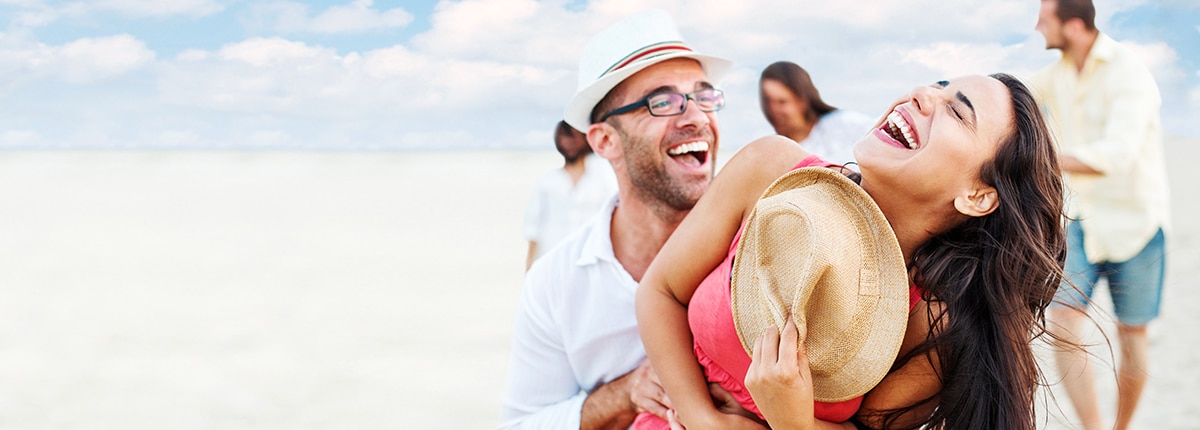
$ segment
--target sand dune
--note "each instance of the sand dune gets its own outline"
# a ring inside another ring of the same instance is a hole
[[[525,245],[518,229],[533,179],[556,164],[556,154],[545,152],[344,153],[286,152],[0,152],[0,381],[0,427],[24,429],[492,428],[497,420],[516,296],[521,284]],[[1200,347],[1195,347],[1195,327],[1200,327],[1200,225],[1195,220],[1200,184],[1192,164],[1200,160],[1200,139],[1173,139],[1168,147],[1175,224],[1168,243],[1170,259],[1164,316],[1151,330],[1154,369],[1137,421],[1138,428],[1195,428],[1200,419]],[[1069,428],[1052,416],[1046,428]]]

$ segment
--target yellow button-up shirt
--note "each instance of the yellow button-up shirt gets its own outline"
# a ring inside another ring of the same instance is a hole
[[[1075,157],[1101,174],[1066,173],[1068,215],[1081,221],[1088,260],[1094,263],[1106,261],[1119,262],[1132,258],[1150,241],[1160,227],[1165,229],[1169,222],[1168,192],[1160,120],[1161,97],[1152,75],[1137,55],[1101,32],[1086,58],[1082,71],[1078,71],[1075,62],[1067,56],[1030,77],[1030,86],[1041,99],[1061,154]]]

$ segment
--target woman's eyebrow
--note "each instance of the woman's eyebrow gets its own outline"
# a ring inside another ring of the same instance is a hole
[[[956,98],[964,104],[970,109],[970,123],[973,129],[976,122],[976,116],[974,107],[969,98],[968,98],[960,91],[956,93]]]

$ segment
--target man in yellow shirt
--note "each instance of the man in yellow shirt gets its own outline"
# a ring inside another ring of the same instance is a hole
[[[1164,229],[1168,224],[1168,197],[1160,120],[1161,96],[1149,70],[1134,53],[1098,30],[1094,24],[1095,10],[1091,0],[1043,0],[1036,28],[1046,39],[1047,49],[1061,49],[1062,59],[1032,76],[1029,83],[1042,99],[1058,142],[1060,162],[1070,191],[1067,197],[1069,221],[1066,279],[1056,298],[1057,304],[1047,311],[1054,334],[1078,343],[1081,331],[1089,321],[1086,314],[1094,286],[1101,276],[1107,278],[1117,320],[1120,350],[1116,429],[1127,429],[1146,382],[1148,355],[1147,324],[1159,315],[1164,273]],[[1080,350],[1062,349],[1054,354],[1066,391],[1085,429],[1103,429],[1087,354]]]

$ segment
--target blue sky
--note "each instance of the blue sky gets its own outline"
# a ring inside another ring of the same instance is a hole
[[[86,1],[0,0],[0,148],[90,149],[105,148],[218,149],[415,149],[548,148],[552,128],[575,87],[578,55],[591,33],[646,6],[671,11],[686,38],[700,50],[732,59],[738,65],[722,85],[730,101],[721,115],[724,144],[735,147],[770,131],[757,107],[756,80],[761,67],[778,60],[790,60],[807,67],[829,103],[875,116],[895,97],[913,86],[967,73],[1030,73],[1058,58],[1034,30],[1038,0],[863,0],[852,2],[773,0],[651,0],[537,1],[533,0],[371,1],[92,0]],[[1200,5],[1193,1],[1097,0],[1099,27],[1141,54],[1156,76],[1164,98],[1164,125],[1168,134],[1200,136],[1195,122],[1200,116]]]

